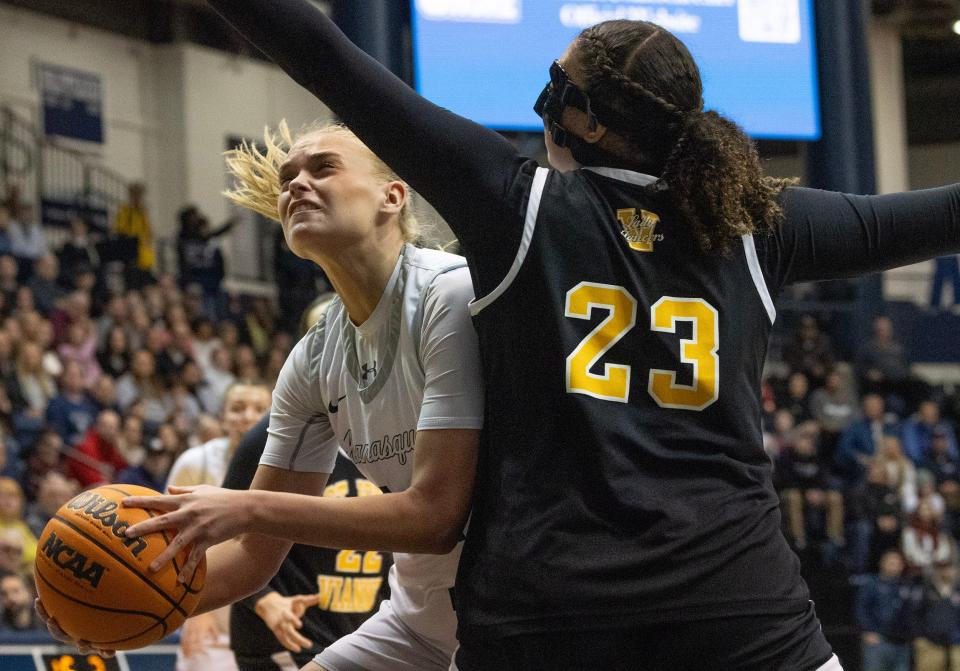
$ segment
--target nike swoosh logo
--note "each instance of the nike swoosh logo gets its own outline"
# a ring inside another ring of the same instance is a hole
[[[333,414],[338,412],[340,400],[341,401],[346,398],[345,394],[338,399],[336,405],[332,402],[328,403],[328,409],[329,413]]]

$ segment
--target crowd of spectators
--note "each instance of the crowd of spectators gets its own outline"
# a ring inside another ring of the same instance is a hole
[[[923,382],[912,374],[905,347],[897,340],[891,320],[884,316],[874,319],[872,337],[862,342],[849,363],[842,362],[815,318],[804,315],[782,353],[783,374],[769,377],[764,389],[765,446],[774,464],[775,484],[780,495],[785,535],[802,557],[817,556],[821,561],[843,567],[856,587],[855,620],[861,632],[864,671],[960,668],[960,582],[958,578],[957,536],[960,531],[960,458],[955,430],[956,407],[947,390]]]
[[[31,567],[43,527],[60,506],[83,489],[106,483],[131,483],[162,491],[173,463],[186,449],[225,436],[220,410],[226,390],[237,380],[263,383],[272,388],[296,333],[282,329],[271,300],[261,297],[230,295],[221,289],[225,263],[214,238],[230,229],[232,221],[212,231],[201,211],[191,206],[182,209],[176,245],[180,271],[176,276],[158,271],[152,228],[144,206],[144,187],[132,184],[129,198],[109,227],[97,227],[79,216],[73,219],[61,245],[52,245],[13,191],[0,206],[0,548],[0,631],[37,628]]]

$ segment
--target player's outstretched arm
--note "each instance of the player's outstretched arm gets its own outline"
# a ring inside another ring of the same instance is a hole
[[[789,283],[851,277],[898,267],[944,255],[960,252],[960,183],[939,188],[877,196],[864,196],[801,188],[788,188],[783,195],[784,219],[771,236],[755,236],[768,278],[775,290]]]
[[[149,519],[147,528],[141,523],[132,527],[144,533],[152,533],[160,529],[175,529],[177,534],[165,550],[151,563],[150,570],[156,570],[171,560],[184,548],[192,546],[189,557],[180,571],[180,580],[187,580],[205,553],[207,561],[205,584],[196,613],[202,613],[234,602],[258,591],[273,577],[289,550],[290,543],[278,538],[261,536],[248,523],[257,505],[257,490],[287,491],[318,496],[322,493],[328,473],[304,473],[261,467],[257,472],[249,491],[229,490],[207,486],[172,488],[173,496],[129,497],[123,501],[125,506],[148,508],[164,514]],[[199,500],[203,505],[189,505]]]
[[[356,46],[321,12],[307,0],[208,0],[210,5],[251,42],[297,81],[329,107],[358,137],[435,207],[459,236],[467,227],[477,230],[495,220],[489,209],[503,202],[520,162],[513,145],[495,133],[429,102]],[[519,224],[520,218],[506,211],[504,219]]]
[[[406,490],[381,496],[340,498],[324,497],[292,487],[257,488],[264,481],[303,479],[312,475],[261,465],[251,491],[241,492],[206,486],[184,488],[172,496],[130,497],[124,504],[151,509],[163,513],[130,527],[129,533],[144,534],[175,528],[178,535],[150,566],[153,571],[172,560],[180,549],[193,545],[190,557],[180,572],[181,578],[188,575],[205,550],[207,559],[207,575],[198,613],[229,604],[262,588],[276,571],[293,542],[331,548],[443,554],[451,551],[459,540],[470,508],[480,431],[471,429],[438,429],[418,432],[412,482]]]

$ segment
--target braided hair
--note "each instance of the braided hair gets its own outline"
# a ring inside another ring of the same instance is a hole
[[[716,112],[703,110],[702,84],[698,67],[682,42],[660,26],[642,21],[612,20],[589,27],[579,35],[571,55],[584,79],[584,89],[604,114],[601,118],[615,136],[608,145],[606,161],[661,177],[653,188],[657,198],[667,198],[671,207],[691,225],[703,251],[729,252],[733,238],[746,234],[771,232],[782,214],[778,194],[793,181],[764,177],[754,145],[737,125]]]

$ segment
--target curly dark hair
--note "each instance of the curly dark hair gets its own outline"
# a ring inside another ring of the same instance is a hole
[[[703,111],[702,84],[698,67],[683,43],[662,27],[643,21],[613,20],[596,24],[580,33],[571,55],[584,78],[584,87],[603,121],[623,144],[608,151],[614,161],[660,178],[662,182],[654,187],[659,198],[666,198],[674,210],[691,224],[703,250],[728,253],[732,240],[740,235],[771,232],[782,215],[778,194],[795,181],[764,177],[754,145],[737,125],[714,111]]]

